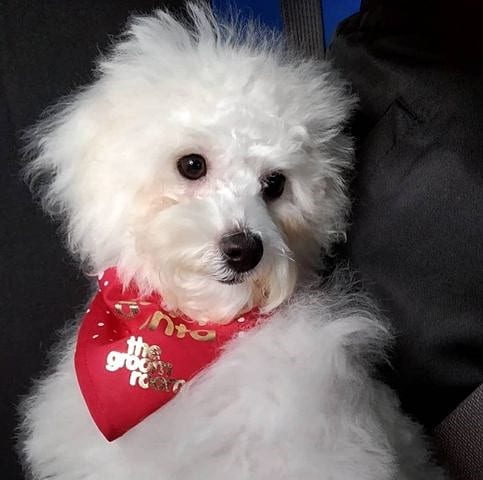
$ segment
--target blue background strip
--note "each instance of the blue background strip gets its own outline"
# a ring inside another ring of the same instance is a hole
[[[361,1],[359,0],[322,0],[322,8],[324,23],[324,28],[325,44],[327,47],[337,26],[341,21],[359,10]]]
[[[247,17],[259,17],[264,24],[272,28],[282,29],[282,22],[280,2],[279,0],[212,0],[214,10],[220,12],[227,12],[235,8],[241,11],[242,16]]]
[[[257,16],[265,24],[273,28],[282,29],[282,23],[280,1],[276,0],[212,0],[213,6],[216,11],[226,12],[233,6],[240,10],[243,16],[250,17]],[[321,0],[323,13],[325,41],[327,47],[338,23],[345,18],[358,11],[360,7],[360,0]]]

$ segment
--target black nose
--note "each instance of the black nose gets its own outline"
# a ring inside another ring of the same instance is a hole
[[[220,248],[225,257],[226,261],[230,268],[239,273],[246,272],[254,268],[260,261],[263,255],[263,244],[261,239],[258,235],[248,232],[237,232],[223,236],[220,242]]]

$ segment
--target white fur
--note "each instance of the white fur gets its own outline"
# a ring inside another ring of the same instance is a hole
[[[282,52],[276,35],[260,32],[253,24],[217,23],[207,11],[191,5],[191,29],[165,12],[133,19],[126,35],[100,64],[96,82],[67,100],[32,132],[29,175],[41,185],[45,208],[64,219],[69,245],[93,274],[116,264],[125,283],[134,279],[145,292],[160,291],[170,307],[200,320],[225,322],[256,305],[273,314],[268,322],[231,342],[219,360],[182,390],[177,397],[112,444],[105,441],[90,418],[76,383],[72,359],[75,331],[63,342],[53,371],[41,381],[23,407],[21,452],[34,479],[96,480],[140,478],[166,480],[214,479],[429,480],[442,478],[441,472],[430,464],[418,427],[400,413],[394,393],[370,376],[373,363],[382,353],[388,332],[347,294],[335,294],[310,287],[323,250],[327,255],[334,240],[344,233],[348,203],[342,177],[351,160],[351,143],[342,131],[354,101],[327,65],[297,59]],[[228,273],[218,246],[221,235],[243,227],[261,235],[265,251],[260,264],[237,285],[219,283]],[[175,166],[178,157],[195,152],[207,158],[208,174],[200,181],[182,179]],[[266,204],[261,195],[261,177],[278,170],[288,177],[282,197]]]

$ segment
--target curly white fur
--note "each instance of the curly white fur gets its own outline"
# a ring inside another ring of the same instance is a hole
[[[337,480],[442,479],[440,471],[428,463],[426,449],[417,426],[401,414],[392,391],[370,377],[372,363],[381,353],[388,334],[381,325],[346,294],[334,294],[310,288],[322,249],[327,254],[335,238],[344,232],[348,205],[342,174],[351,162],[351,143],[342,131],[354,102],[327,65],[300,60],[283,53],[277,37],[250,24],[218,23],[207,10],[190,5],[191,27],[164,11],[133,19],[126,35],[100,63],[96,82],[65,101],[31,133],[29,176],[41,185],[45,209],[64,218],[69,245],[93,274],[117,265],[124,283],[134,279],[144,291],[160,291],[171,310],[179,310],[196,319],[225,322],[255,305],[273,313],[269,323],[231,342],[220,359],[166,405],[114,443],[107,443],[91,421],[77,385],[72,363],[73,336],[62,343],[53,371],[41,381],[24,405],[21,448],[27,469],[35,479],[91,480],[144,478],[151,479],[306,479]],[[256,232],[263,240],[264,254],[260,264],[237,285],[220,283],[227,270],[218,246],[221,236],[240,227]],[[177,172],[176,159],[191,152],[205,156],[209,172],[201,181],[188,181]],[[281,198],[267,204],[261,196],[261,177],[277,170],[288,178]]]

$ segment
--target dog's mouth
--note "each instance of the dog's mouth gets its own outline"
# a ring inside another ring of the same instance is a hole
[[[217,279],[220,283],[228,285],[235,285],[243,283],[246,279],[247,275],[242,273],[234,273],[232,275]]]

